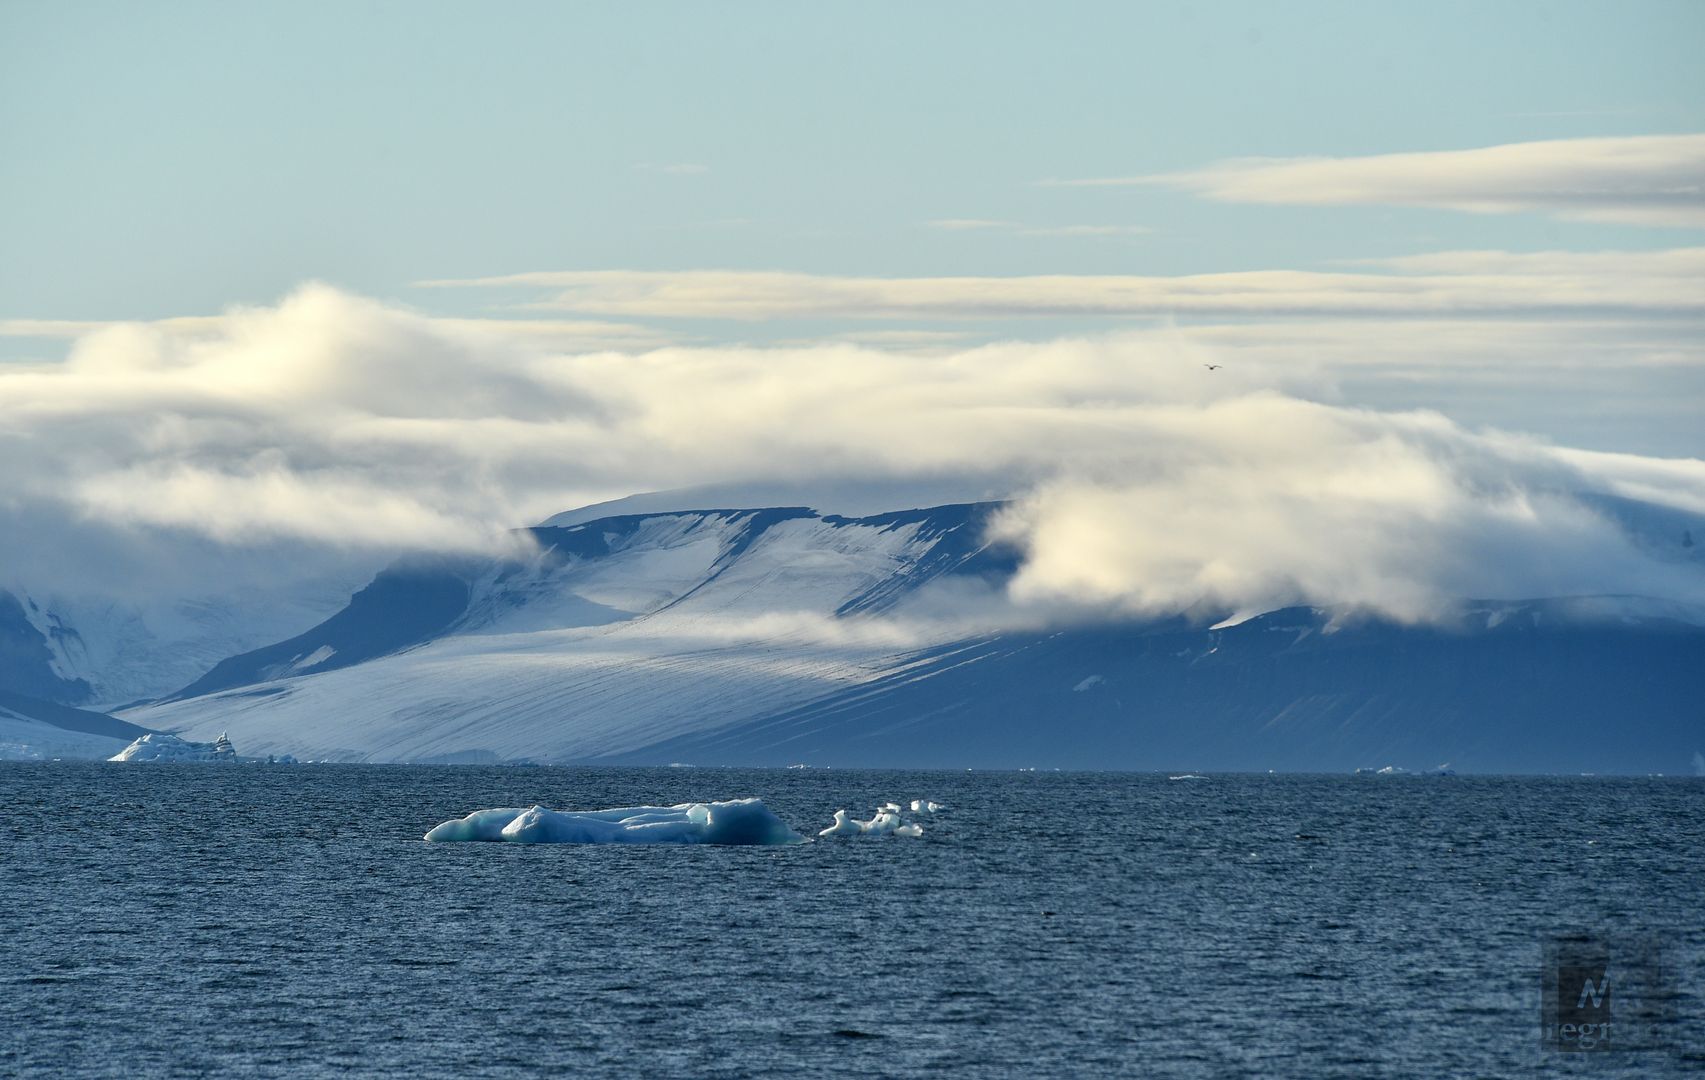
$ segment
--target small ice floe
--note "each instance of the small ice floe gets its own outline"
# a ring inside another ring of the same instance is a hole
[[[884,804],[869,821],[860,821],[853,818],[844,808],[835,812],[833,824],[817,833],[821,837],[868,835],[890,835],[908,837],[922,837],[923,831],[920,824],[904,821],[899,804],[891,802]],[[918,799],[911,804],[914,813],[925,812],[934,813],[944,808],[937,804]],[[919,811],[920,806],[932,807],[927,811]]]
[[[1376,769],[1367,767],[1358,768],[1354,771],[1354,775],[1378,775],[1382,776],[1401,775],[1408,775],[1408,770],[1392,765]]]
[[[140,737],[107,760],[115,762],[164,762],[169,763],[192,762],[236,762],[238,757],[232,744],[223,732],[213,743],[190,742],[172,734],[153,732]]]
[[[773,814],[759,798],[718,802],[681,804],[667,807],[641,806],[588,811],[553,811],[537,805],[529,808],[500,808],[477,811],[462,818],[441,823],[424,836],[431,842],[482,841],[588,844],[612,843],[649,844],[777,845],[799,843],[804,839]]]
[[[1198,774],[1182,774],[1167,777],[1171,781],[1198,781],[1207,780],[1208,777]]]
[[[910,804],[910,810],[914,813],[928,813],[933,814],[939,812],[945,808],[942,805],[929,800],[912,800]]]

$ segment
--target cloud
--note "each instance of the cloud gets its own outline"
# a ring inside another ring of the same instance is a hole
[[[1435,413],[1373,413],[1258,396],[1216,403],[1169,431],[1166,448],[1115,473],[1070,477],[1044,487],[1008,512],[999,531],[1027,549],[1027,559],[1013,590],[1018,601],[1069,600],[1152,614],[1204,609],[1251,614],[1299,603],[1360,607],[1405,621],[1425,621],[1451,614],[1454,597],[1517,598],[1609,593],[1705,601],[1705,574],[1698,565],[1636,556],[1624,531],[1577,497],[1582,489],[1625,486],[1546,446],[1508,435],[1467,433]],[[1645,493],[1690,503],[1705,489],[1705,463],[1689,462]],[[1664,469],[1644,462],[1648,478]]]
[[[1332,402],[1333,380],[1257,360],[1206,373],[1201,359],[1245,346],[1204,344],[1179,327],[1106,338],[941,347],[927,352],[837,342],[806,348],[694,347],[567,352],[476,320],[438,319],[311,285],[271,307],[234,310],[192,334],[146,324],[106,326],[78,338],[64,363],[0,367],[0,552],[11,575],[58,566],[65,586],[102,584],[98,553],[128,546],[170,549],[159,537],[185,536],[226,548],[290,545],[299,551],[494,550],[510,528],[604,497],[738,479],[813,484],[880,478],[927,485],[962,477],[965,487],[1022,496],[1001,530],[1029,554],[1013,597],[1023,610],[1155,610],[1212,603],[1228,609],[1290,602],[1351,603],[1405,618],[1426,618],[1448,596],[1620,591],[1705,600],[1699,568],[1668,561],[1631,542],[1577,492],[1626,494],[1689,511],[1705,506],[1705,463],[1560,450],[1529,438],[1466,429],[1433,411],[1361,409]]]
[[[807,317],[944,319],[1153,315],[1516,316],[1631,314],[1664,316],[1705,314],[1705,247],[1649,252],[1544,253],[1462,252],[1389,260],[1372,270],[1331,272],[1277,270],[1171,276],[1054,275],[1050,276],[889,278],[730,270],[535,272],[487,278],[419,282],[424,288],[489,287],[543,290],[547,295],[526,307],[620,316],[757,320]]]
[[[520,341],[578,350],[612,347],[648,347],[671,343],[676,338],[656,328],[632,323],[589,320],[437,317],[434,324],[445,328],[458,327],[471,332],[507,337]],[[72,320],[0,319],[0,337],[76,340],[106,329],[136,325],[116,320]],[[232,315],[182,316],[150,321],[146,324],[153,332],[189,339],[215,337],[225,332]]]
[[[1044,181],[1051,186],[1163,186],[1189,191],[1225,202],[1300,205],[1382,205],[1439,208],[1478,213],[1539,212],[1570,220],[1688,228],[1705,227],[1705,134],[1570,139],[1515,143],[1468,150],[1399,153],[1347,158],[1259,158],[1230,160],[1198,170],[1134,176]]]

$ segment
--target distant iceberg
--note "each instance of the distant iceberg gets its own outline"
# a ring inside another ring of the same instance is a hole
[[[628,843],[747,845],[775,845],[801,843],[804,839],[766,807],[760,798],[716,802],[681,804],[667,807],[641,806],[589,811],[553,811],[537,805],[527,808],[499,808],[483,810],[436,825],[423,838],[430,842],[488,841],[583,844]]]
[[[135,740],[118,753],[107,759],[113,762],[235,762],[239,759],[233,746],[223,732],[213,743],[191,742],[169,733],[148,733]]]

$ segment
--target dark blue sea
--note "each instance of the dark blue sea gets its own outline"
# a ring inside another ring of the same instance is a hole
[[[1140,774],[863,772],[776,770],[0,764],[0,1076],[328,1076],[963,1077],[1148,1076],[1218,1077],[1669,1076],[1705,1071],[1701,975],[1705,962],[1705,780],[1222,775],[1194,782]],[[919,838],[852,838],[766,848],[422,843],[429,826],[478,808],[540,804],[564,810],[754,796],[810,835],[843,806],[866,816],[880,802],[928,798],[948,805]],[[1541,959],[1544,942],[1566,934],[1657,939],[1674,982],[1667,1025],[1651,1048],[1561,1054],[1541,1049]]]

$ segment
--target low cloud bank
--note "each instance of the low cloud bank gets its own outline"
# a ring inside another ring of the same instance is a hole
[[[1226,202],[1309,205],[1389,205],[1439,208],[1478,213],[1542,212],[1566,219],[1681,228],[1705,228],[1705,133],[1550,140],[1507,144],[1467,150],[1409,152],[1345,158],[1235,159],[1193,171],[1145,176],[1092,178],[1049,182],[1061,186],[1159,185],[1180,188]]]
[[[998,530],[1029,553],[1011,597],[1021,605],[1151,611],[1207,604],[1238,610],[1298,602],[1355,604],[1405,619],[1427,618],[1446,597],[1631,592],[1705,601],[1698,562],[1636,543],[1578,493],[1627,495],[1695,513],[1705,507],[1705,462],[1566,451],[1517,435],[1468,431],[1436,413],[1379,411],[1326,403],[1333,389],[1312,375],[1252,365],[1207,371],[1208,351],[1168,333],[1000,345],[925,354],[843,344],[794,349],[686,348],[571,354],[467,320],[438,320],[313,285],[272,306],[174,326],[105,326],[76,340],[65,363],[0,368],[0,513],[11,574],[53,576],[57,587],[105,588],[98,556],[133,539],[169,560],[173,535],[227,550],[290,549],[377,558],[404,550],[492,550],[514,542],[507,530],[599,498],[741,478],[797,483],[876,478],[936,483],[947,477],[1021,496]]]

